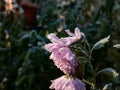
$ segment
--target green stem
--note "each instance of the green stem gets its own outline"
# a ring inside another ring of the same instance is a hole
[[[92,55],[93,49],[91,49],[89,42],[88,43],[87,39],[85,39],[86,44],[88,47],[88,53],[89,57],[88,58],[88,62],[92,71],[92,77],[93,83],[91,85],[93,90],[96,90],[96,76],[95,71],[91,62],[92,58]]]

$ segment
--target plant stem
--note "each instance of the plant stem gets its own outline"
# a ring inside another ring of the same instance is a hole
[[[88,58],[88,62],[92,71],[92,81],[93,81],[91,85],[93,90],[96,90],[96,76],[95,71],[91,62],[92,58],[92,54],[93,50],[90,46],[89,41],[88,43],[87,39],[85,39],[86,44],[88,47],[88,56],[89,54]]]

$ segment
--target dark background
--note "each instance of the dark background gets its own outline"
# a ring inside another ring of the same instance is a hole
[[[54,32],[61,36],[66,36],[64,29],[69,28],[72,32],[76,26],[80,28],[82,32],[84,32],[91,46],[101,39],[110,35],[110,40],[102,49],[96,50],[92,53],[93,58],[92,62],[93,66],[99,70],[110,67],[115,69],[120,74],[120,50],[113,47],[114,44],[120,43],[120,0],[34,0],[28,1],[24,4],[20,4],[23,1],[17,0],[18,5],[22,8],[24,12],[22,14],[18,14],[20,8],[16,8],[15,11],[12,11],[7,14],[5,12],[5,3],[1,0],[0,1],[0,90],[48,90],[51,82],[49,81],[59,77],[63,74],[60,70],[56,68],[51,60],[49,60],[49,53],[43,48],[44,44],[48,43],[50,41],[46,38],[46,34]],[[109,83],[106,81],[98,78],[97,82],[100,88],[106,84],[104,83]],[[109,81],[112,82],[114,81]]]

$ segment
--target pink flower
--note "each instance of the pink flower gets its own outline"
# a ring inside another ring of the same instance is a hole
[[[45,49],[51,52],[52,54],[50,55],[50,59],[52,59],[57,67],[58,68],[66,74],[70,73],[72,73],[70,72],[75,73],[75,69],[77,66],[78,65],[76,59],[75,61],[74,55],[68,46],[73,43],[80,39],[81,39],[81,35],[82,35],[77,27],[75,30],[75,33],[74,34],[72,33],[68,30],[66,30],[66,31],[69,36],[70,37],[58,38],[55,33],[54,35],[53,33],[48,35],[48,37],[51,41],[52,43],[47,44],[45,45]]]
[[[52,40],[50,41],[52,42],[60,44],[64,46],[68,46],[73,43],[79,40],[80,38],[81,40],[81,38],[83,34],[83,33],[80,32],[79,27],[78,29],[76,26],[75,31],[76,32],[72,33],[68,30],[66,30],[66,32],[69,36],[70,37],[58,38],[55,33],[54,35],[53,33],[48,35],[48,39]]]
[[[71,73],[75,73],[75,69],[77,65],[77,62],[74,58],[74,56],[70,49],[67,47],[62,47],[60,48],[56,49],[58,50],[53,51],[51,55],[50,54],[50,59],[52,59],[57,67],[61,69],[60,70],[64,72],[65,74],[73,72]]]
[[[61,90],[87,90],[85,88],[85,84],[80,80],[76,78],[74,78],[71,76],[64,76],[66,75],[62,76],[56,79],[51,81],[52,83],[50,87],[50,89]]]
[[[76,32],[72,33],[68,30],[66,30],[66,32],[69,36],[70,37],[61,38],[62,42],[66,45],[68,46],[73,43],[81,39],[83,34],[83,33],[80,32],[79,27],[78,29],[76,26],[75,31]]]

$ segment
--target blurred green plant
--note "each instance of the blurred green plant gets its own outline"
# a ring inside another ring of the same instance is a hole
[[[91,62],[94,62],[96,59],[93,60],[93,54],[94,50],[102,48],[109,40],[110,38],[110,36],[107,37],[102,39],[96,43],[91,47],[91,46],[85,37],[84,35],[82,42],[78,42],[77,44],[73,44],[71,47],[71,48],[75,54],[76,55],[76,59],[79,60],[79,68],[77,68],[81,70],[77,70],[77,74],[80,76],[77,77],[81,78],[81,76],[78,74],[82,74],[82,77],[83,81],[87,84],[88,84],[89,88],[87,86],[87,90],[110,90],[110,89],[112,90],[117,89],[120,84],[120,80],[119,73],[117,73],[115,69],[111,68],[105,68],[101,70],[100,70],[98,66],[93,66],[95,65]],[[103,63],[105,62],[100,62]],[[111,85],[108,85],[109,84]]]
[[[47,42],[49,42],[45,37],[48,33],[53,32],[58,33],[59,36],[65,36],[64,31],[65,29],[70,28],[70,30],[75,30],[73,29],[77,26],[81,28],[81,29],[85,34],[87,39],[88,39],[90,46],[92,46],[101,38],[105,37],[109,35],[111,36],[110,42],[104,45],[106,46],[100,49],[95,49],[92,54],[93,59],[92,61],[93,67],[97,67],[94,69],[98,71],[102,70],[103,72],[104,73],[104,68],[108,68],[105,72],[109,72],[110,70],[110,74],[114,72],[116,72],[111,68],[114,68],[120,75],[120,54],[119,49],[116,49],[112,46],[115,44],[120,43],[120,4],[119,0],[64,0],[42,0],[40,1],[41,5],[37,15],[39,16],[37,19],[38,23],[38,27],[34,28],[25,28],[24,25],[24,18],[20,17],[21,18],[17,18],[12,12],[8,15],[5,14],[5,11],[1,11],[1,5],[0,8],[0,90],[34,90],[32,89],[41,90],[48,90],[49,84],[50,84],[50,80],[55,78],[61,74],[61,72],[55,68],[52,62],[48,59],[49,53],[45,51],[44,52],[43,45]],[[109,86],[113,86],[119,90],[119,84],[117,83],[113,80],[109,83],[105,85],[105,82],[107,82],[106,78],[106,74],[101,74],[100,73],[100,77],[97,76],[97,82],[96,86],[100,88],[104,86],[104,89]],[[90,74],[90,70],[89,72],[88,69],[91,66],[87,65],[86,64],[86,69],[87,73],[85,77],[89,79],[88,75]],[[86,55],[85,51],[82,50],[80,55]],[[79,58],[85,62],[86,58],[85,57],[81,57]],[[80,70],[81,72],[81,76],[83,75],[82,70]],[[89,85],[87,85],[88,89],[89,90]],[[102,83],[104,85],[102,85],[98,83]],[[35,2],[35,0],[31,1]],[[107,67],[112,67],[110,68]]]

